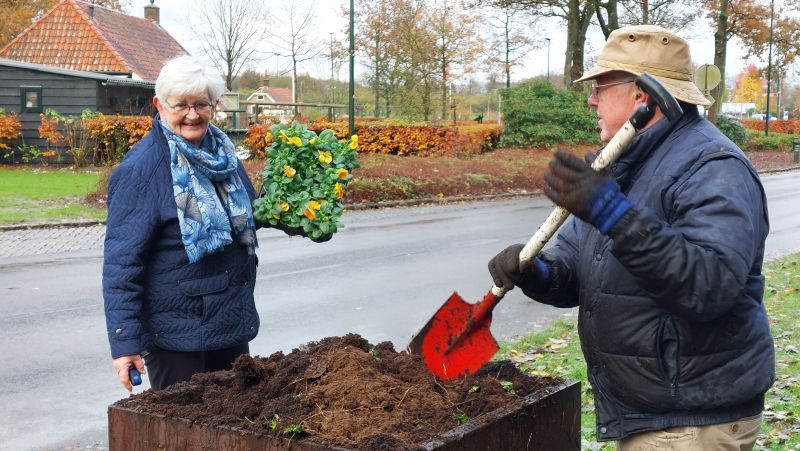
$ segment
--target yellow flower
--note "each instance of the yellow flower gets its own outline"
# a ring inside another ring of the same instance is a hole
[[[274,219],[278,219],[279,220],[281,218],[281,214],[277,213],[276,212],[273,216]]]
[[[287,141],[288,137],[286,135],[284,130],[282,130],[281,129],[279,138],[283,141]]]
[[[316,219],[316,215],[315,211],[320,209],[320,205],[317,201],[311,200],[306,205],[304,211],[304,216],[310,220]]]
[[[342,168],[338,168],[340,169],[337,169],[336,174],[338,178],[343,180],[347,177],[349,173],[346,169]]]
[[[299,147],[302,146],[302,142],[300,138],[298,137],[292,137],[288,138],[288,143],[295,146],[295,147]]]
[[[319,161],[323,163],[328,163],[328,164],[332,162],[332,157],[331,152],[327,151],[323,151],[319,152]]]
[[[266,141],[264,142],[268,144],[272,143],[273,139],[271,133],[269,132],[267,132],[264,139]]]
[[[283,168],[284,175],[289,178],[291,178],[296,174],[296,170],[288,165],[284,165]]]
[[[350,147],[351,149],[356,150],[358,147],[358,135],[356,135],[354,134],[351,138]]]
[[[290,207],[288,203],[284,201],[279,201],[278,204],[280,206],[281,210],[285,212],[289,210],[289,206]]]
[[[334,187],[336,195],[335,198],[337,200],[341,199],[343,197],[344,193],[343,189],[340,183],[336,183]]]
[[[312,138],[309,142],[310,145],[316,145],[317,141],[317,137],[313,137],[315,138]]]

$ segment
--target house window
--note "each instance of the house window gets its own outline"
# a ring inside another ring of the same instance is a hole
[[[39,113],[43,112],[42,99],[42,86],[20,86],[21,112]]]
[[[262,95],[258,95],[257,98],[259,100],[264,100],[264,96]]]

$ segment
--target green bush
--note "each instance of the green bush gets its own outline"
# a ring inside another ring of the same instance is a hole
[[[793,135],[785,134],[777,134],[770,133],[769,137],[762,134],[752,134],[744,146],[742,150],[751,151],[790,151],[792,144],[792,139]]]
[[[504,126],[503,134],[500,141],[501,146],[522,146],[553,145],[559,143],[600,143],[597,128],[597,115],[588,107],[586,95],[572,90],[557,90],[545,81],[537,81],[501,91],[503,106],[502,110]]]
[[[749,133],[747,129],[738,119],[725,115],[719,115],[716,121],[716,125],[721,132],[732,141],[739,146],[741,146],[748,141]]]

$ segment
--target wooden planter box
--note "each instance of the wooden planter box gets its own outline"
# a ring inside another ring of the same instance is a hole
[[[552,388],[547,395],[533,394],[478,418],[472,419],[428,442],[418,445],[425,450],[482,451],[545,450],[549,451],[580,450],[580,382],[568,381]],[[113,451],[128,450],[233,450],[241,451],[260,450],[278,451],[287,449],[287,440],[227,427],[216,427],[190,423],[186,420],[170,418],[111,405],[108,410],[109,428],[109,449]],[[333,448],[314,443],[307,439],[291,441],[289,450],[344,450],[347,448]]]

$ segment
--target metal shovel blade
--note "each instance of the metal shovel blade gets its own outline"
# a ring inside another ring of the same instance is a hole
[[[490,331],[491,313],[476,316],[475,313],[479,305],[493,295],[490,291],[481,303],[471,304],[464,301],[455,291],[407,346],[409,352],[422,355],[423,360],[429,371],[442,380],[451,380],[476,371],[495,355],[499,347]]]

